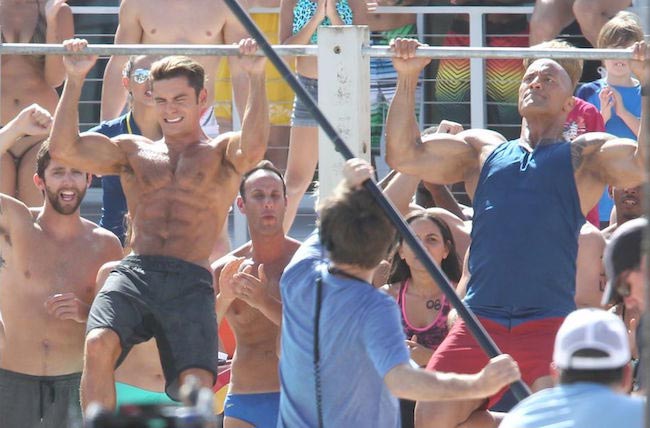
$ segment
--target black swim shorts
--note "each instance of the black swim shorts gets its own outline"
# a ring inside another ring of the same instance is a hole
[[[212,275],[206,268],[178,259],[169,257],[136,255],[127,257],[111,272],[104,285],[92,304],[87,323],[87,333],[96,328],[109,328],[116,332],[120,339],[122,350],[117,366],[123,361],[133,345],[147,341],[152,337],[156,338],[166,382],[166,393],[173,399],[178,400],[179,376],[185,369],[198,368],[211,372],[216,381],[218,361],[217,324],[215,309],[215,296],[212,284]]]

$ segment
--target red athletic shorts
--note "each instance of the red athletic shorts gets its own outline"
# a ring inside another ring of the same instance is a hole
[[[509,354],[517,361],[521,372],[523,381],[530,386],[537,379],[550,374],[549,368],[552,358],[555,336],[564,318],[551,318],[526,322],[510,329],[502,325],[484,318],[480,318],[481,323],[502,352]],[[445,339],[437,349],[427,365],[427,370],[471,374],[479,372],[489,361],[488,357],[478,344],[464,322],[459,319],[454,325]],[[508,388],[504,388],[495,395],[489,398],[483,409],[489,409],[501,399]]]

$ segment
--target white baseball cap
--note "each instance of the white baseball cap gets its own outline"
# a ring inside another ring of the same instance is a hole
[[[615,315],[601,309],[590,308],[577,310],[568,315],[559,329],[556,336],[553,358],[556,367],[563,369],[590,370],[601,370],[614,369],[622,367],[630,362],[631,356],[627,330],[621,319]],[[575,356],[575,352],[588,349],[597,350],[606,355],[600,356]]]

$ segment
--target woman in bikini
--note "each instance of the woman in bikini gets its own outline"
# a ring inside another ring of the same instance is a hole
[[[24,108],[35,102],[54,114],[58,101],[58,95],[55,89],[63,83],[65,75],[61,57],[52,55],[36,56],[11,55],[2,57],[0,69],[0,125],[4,126]],[[74,33],[72,12],[65,0],[0,0],[0,24],[2,43],[37,43],[60,44],[64,40],[73,37]],[[17,197],[29,206],[37,206],[42,204],[43,196],[34,185],[32,181],[36,163],[35,158],[43,138],[20,138],[8,151],[0,154],[0,192]]]
[[[319,26],[338,25],[367,24],[366,0],[282,0],[280,15],[280,40],[282,44],[317,44],[317,30]],[[294,219],[301,199],[312,180],[318,160],[318,124],[301,101],[295,98],[291,122],[290,139],[286,175],[288,204],[284,222],[285,231],[289,230]],[[302,56],[296,58],[296,70],[298,79],[313,98],[317,100],[318,88],[317,57]]]

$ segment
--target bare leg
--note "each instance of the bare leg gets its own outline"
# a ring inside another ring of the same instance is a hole
[[[120,338],[112,329],[94,329],[87,334],[85,345],[84,365],[81,382],[81,407],[84,412],[88,405],[96,402],[106,409],[113,410],[116,404],[116,398],[114,374],[114,369],[121,352]]]
[[[16,195],[16,180],[17,173],[15,164],[10,154],[7,153],[0,156],[0,193],[15,197]]]
[[[556,37],[560,32],[564,28],[573,21],[573,17],[572,8],[574,0],[537,0],[534,9],[530,22],[530,33],[529,38],[531,46],[550,40]]]
[[[17,190],[18,198],[29,207],[40,206],[43,204],[43,194],[35,185],[33,181],[33,176],[36,171],[36,160],[41,144],[39,143],[30,148],[23,156],[17,171]]]
[[[255,426],[239,419],[228,416],[225,416],[224,419],[223,428],[255,428]]]
[[[318,127],[292,127],[290,134],[290,144],[287,164],[286,179],[288,202],[287,208],[284,220],[284,230],[288,232],[294,220],[301,200],[312,180],[318,160]]]
[[[631,0],[575,0],[573,7],[573,13],[580,26],[582,33],[594,47],[596,47],[598,35],[601,29],[605,23],[620,11],[630,6]]]
[[[417,402],[415,409],[415,428],[456,428],[462,426],[474,413],[479,412],[487,413],[487,411],[481,411],[477,410],[485,400],[467,400],[464,401]]]

